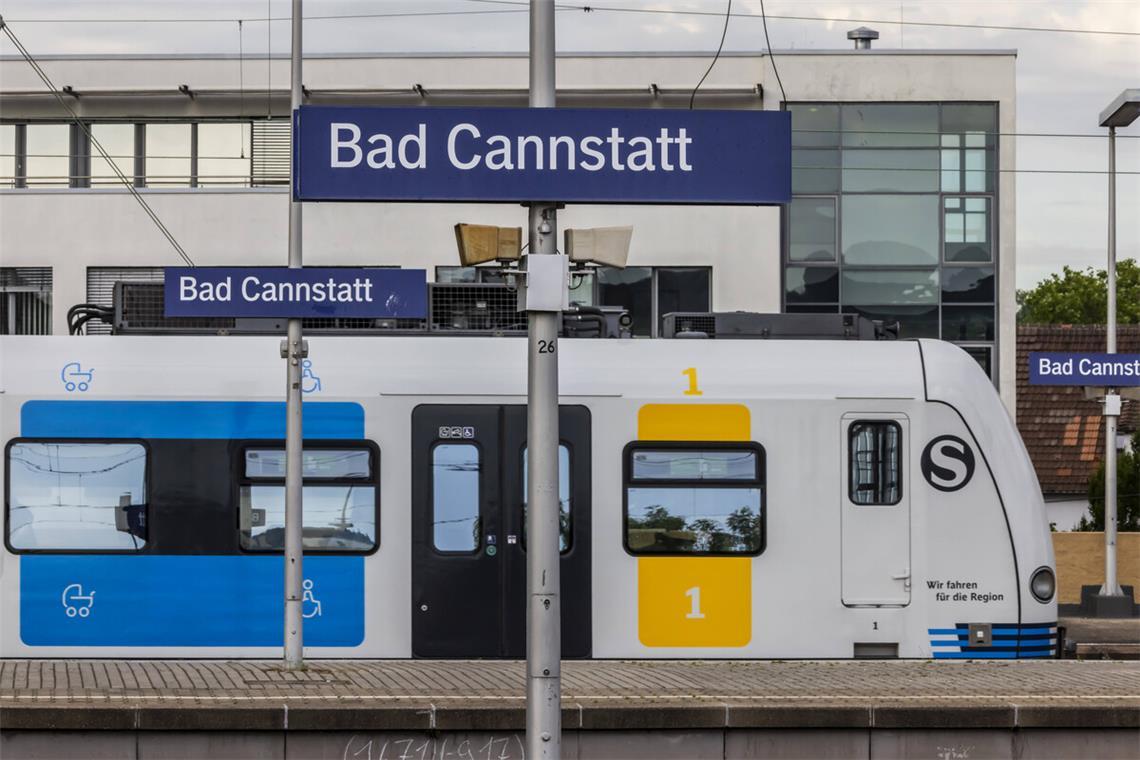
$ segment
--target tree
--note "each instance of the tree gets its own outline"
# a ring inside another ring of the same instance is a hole
[[[1105,324],[1107,320],[1107,272],[1103,269],[1075,270],[1065,266],[1061,275],[1055,273],[1029,290],[1018,291],[1017,300],[1019,305],[1018,322],[1026,324]],[[1117,262],[1117,319],[1119,324],[1140,324],[1140,266],[1135,259],[1122,259]]]
[[[1122,531],[1140,531],[1140,431],[1133,435],[1131,443],[1131,451],[1118,454],[1117,499],[1118,529]],[[1105,466],[1102,461],[1097,471],[1090,479],[1088,495],[1089,495],[1091,520],[1083,515],[1076,529],[1080,531],[1104,531],[1105,495]]]

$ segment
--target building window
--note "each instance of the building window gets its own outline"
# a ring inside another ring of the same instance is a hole
[[[656,337],[660,335],[664,315],[673,312],[707,312],[711,310],[711,269],[704,267],[627,267],[623,269],[600,267],[597,271],[597,304],[607,306],[620,306],[628,311],[632,319],[631,333],[636,337]]]
[[[302,453],[303,509],[302,543],[306,551],[353,552],[369,552],[377,546],[376,452],[369,447],[337,445],[328,447],[305,447]],[[285,487],[285,450],[281,448],[246,448],[243,457],[243,476],[239,494],[241,547],[250,551],[281,551],[284,545]]]
[[[627,447],[625,501],[626,547],[633,554],[759,554],[764,548],[763,515],[763,452],[757,446],[703,445],[663,447],[639,444]]]
[[[849,312],[899,324],[901,337],[938,337],[961,344],[989,370],[993,370],[996,302],[994,212],[996,201],[997,106],[991,103],[794,103],[787,106],[793,118],[793,199],[786,212],[784,306],[786,312]]]
[[[90,185],[94,187],[121,186],[120,174],[129,181],[135,182],[135,168],[137,153],[135,145],[136,124],[128,123],[95,123],[90,126],[92,136],[109,156],[110,161],[103,158],[99,150],[92,145],[90,153],[91,158]]]
[[[69,187],[71,177],[71,127],[66,123],[32,123],[24,126],[25,140],[23,157],[25,168],[25,183],[27,187]]]
[[[18,126],[14,124],[0,124],[0,188],[12,188],[17,187],[17,132]]]
[[[145,547],[147,540],[147,452],[143,445],[137,443],[109,442],[91,443],[18,440],[9,445],[7,453],[8,489],[8,543],[13,550],[76,550],[135,551]]]
[[[75,123],[25,123],[0,125],[0,187],[121,187],[122,177],[139,187],[244,187],[288,184],[290,176],[290,119],[248,121],[150,122],[96,122],[86,125],[92,135]],[[97,141],[109,157],[105,159],[93,141]]]
[[[895,505],[901,500],[902,457],[901,427],[896,422],[876,421],[857,421],[850,426],[848,434],[849,470],[849,500],[856,505]]]
[[[195,184],[199,187],[241,187],[250,185],[252,168],[252,128],[250,122],[203,122],[197,124]]]
[[[52,269],[47,267],[26,268],[4,267],[0,269],[0,335],[50,335],[52,331],[51,325],[52,309]]]
[[[983,263],[991,261],[993,253],[990,241],[990,198],[985,196],[972,197],[950,196],[943,198],[943,257],[945,262],[964,263]]]

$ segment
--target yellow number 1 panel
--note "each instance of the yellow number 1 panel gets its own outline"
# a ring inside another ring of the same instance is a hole
[[[640,557],[638,561],[638,615],[639,639],[645,647],[743,647],[751,641],[751,557]],[[749,441],[751,437],[749,409],[741,404],[646,404],[639,409],[638,440],[699,441]]]
[[[638,559],[639,639],[643,645],[651,647],[739,647],[747,645],[751,639],[751,558],[721,557],[643,557]]]

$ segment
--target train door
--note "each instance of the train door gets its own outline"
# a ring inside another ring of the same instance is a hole
[[[904,606],[910,603],[911,585],[910,511],[909,484],[903,480],[908,464],[909,431],[907,418],[900,414],[844,414],[841,421],[842,470],[841,485],[841,583],[843,603],[848,606]]]
[[[525,657],[526,557],[525,516],[526,406],[517,405],[423,405],[413,412],[413,556],[412,577],[413,655],[420,657]],[[563,657],[589,657],[591,642],[590,597],[590,440],[589,411],[584,407],[560,407],[559,498],[562,514],[561,596],[563,629]]]

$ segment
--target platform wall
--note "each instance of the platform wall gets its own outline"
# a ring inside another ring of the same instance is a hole
[[[1056,563],[1059,604],[1080,604],[1081,585],[1098,585],[1104,583],[1105,563],[1104,532],[1057,532],[1052,534]],[[1118,583],[1140,589],[1140,532],[1123,532],[1118,534],[1117,550],[1118,560]]]

